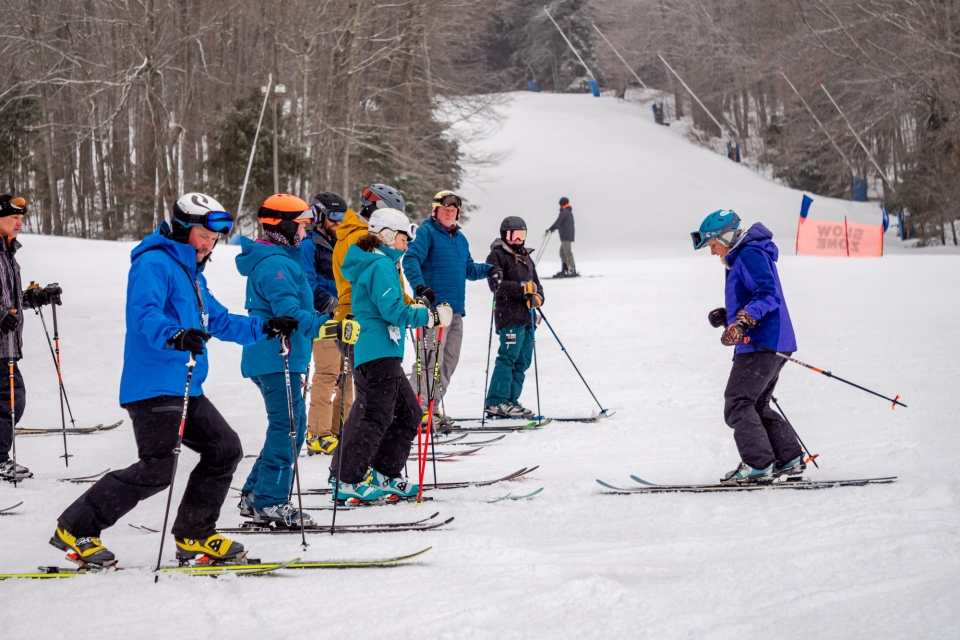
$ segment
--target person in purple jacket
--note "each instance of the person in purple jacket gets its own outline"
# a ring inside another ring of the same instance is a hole
[[[772,240],[772,233],[762,224],[756,223],[745,232],[740,227],[740,218],[732,210],[718,210],[707,216],[697,232],[691,233],[695,250],[709,245],[712,254],[720,257],[726,269],[725,306],[711,311],[708,317],[712,327],[726,327],[721,337],[722,345],[735,347],[732,369],[726,386],[724,416],[726,424],[732,429],[741,460],[740,464],[723,478],[724,483],[765,483],[783,475],[800,475],[806,467],[799,442],[789,423],[769,406],[780,372],[786,361],[763,348],[790,354],[797,350],[796,339],[777,270],[778,249]]]

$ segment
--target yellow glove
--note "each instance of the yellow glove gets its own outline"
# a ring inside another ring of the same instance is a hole
[[[528,295],[533,295],[538,293],[536,282],[532,281],[523,281],[521,284],[522,288],[522,292],[525,296]]]
[[[535,293],[528,297],[527,301],[527,305],[529,309],[536,309],[542,306],[543,302],[542,298],[539,294]]]
[[[357,342],[360,332],[360,324],[351,318],[349,318],[339,321],[331,319],[324,323],[321,327],[317,340],[336,340],[345,344],[352,345]]]

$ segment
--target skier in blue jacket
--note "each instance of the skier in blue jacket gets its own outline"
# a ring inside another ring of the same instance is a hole
[[[234,472],[243,455],[240,440],[201,389],[209,367],[204,343],[212,337],[248,346],[287,330],[293,319],[280,317],[248,317],[231,314],[209,292],[203,272],[221,233],[230,233],[234,218],[214,199],[196,192],[182,196],[173,207],[172,228],[164,221],[132,251],[127,291],[124,361],[120,387],[120,403],[130,414],[140,459],[134,465],[105,475],[61,514],[51,544],[76,556],[77,563],[101,566],[115,564],[115,556],[100,543],[99,535],[139,503],[169,486],[174,467],[174,454],[183,408],[189,351],[195,358],[182,444],[200,454],[200,460],[190,476],[171,533],[175,536],[178,558],[186,560],[203,554],[217,560],[231,560],[243,555],[243,546],[216,533],[216,524]]]
[[[305,401],[299,391],[301,376],[306,374],[312,351],[312,341],[320,337],[321,328],[331,316],[315,312],[313,294],[300,260],[299,246],[306,234],[305,225],[314,219],[308,205],[298,197],[287,194],[276,194],[267,199],[259,209],[258,214],[266,239],[255,241],[241,237],[241,253],[236,259],[238,269],[247,279],[245,306],[252,317],[288,316],[294,319],[293,331],[289,335],[289,372],[295,380],[291,395],[296,433],[296,451],[300,452],[306,433]],[[242,374],[256,384],[264,399],[268,420],[265,443],[241,491],[240,514],[258,522],[294,526],[315,524],[310,516],[302,513],[289,500],[294,477],[294,451],[290,436],[291,431],[284,362],[279,341],[272,340],[244,346],[241,363]]]
[[[462,205],[461,198],[454,192],[444,190],[434,195],[431,217],[422,224],[402,261],[404,272],[417,298],[425,299],[432,308],[438,303],[448,303],[452,308],[454,315],[452,323],[444,328],[443,360],[440,364],[440,386],[434,391],[435,407],[439,407],[441,401],[449,387],[450,381],[459,361],[463,332],[462,318],[465,314],[465,295],[466,281],[482,280],[491,275],[491,271],[500,272],[500,268],[484,263],[475,263],[471,256],[468,242],[458,224]],[[433,372],[438,349],[436,329],[429,329],[423,339],[424,355],[422,359],[423,371]],[[415,365],[410,377],[411,384],[420,396],[422,411],[426,411],[428,406],[427,375],[422,376],[419,390]],[[441,424],[450,424],[451,420],[437,411],[436,417]]]
[[[801,474],[806,466],[798,440],[790,425],[769,404],[780,372],[786,361],[760,347],[791,354],[798,348],[777,269],[778,249],[772,240],[772,232],[758,222],[745,232],[740,227],[740,219],[734,211],[718,210],[707,216],[698,231],[692,233],[695,250],[709,245],[712,254],[720,257],[726,269],[725,306],[711,311],[708,318],[713,327],[725,327],[721,340],[722,345],[735,346],[733,365],[725,392],[724,420],[732,430],[742,460],[737,468],[727,474],[722,481],[728,483],[771,482],[776,476]]]
[[[341,271],[352,285],[352,309],[362,329],[353,353],[356,374],[367,391],[363,398],[358,398],[353,409],[356,418],[344,431],[342,444],[331,468],[331,482],[335,484],[334,499],[369,501],[387,496],[412,497],[418,494],[419,486],[401,477],[421,416],[416,396],[405,378],[402,367],[405,336],[408,327],[448,325],[454,316],[450,305],[439,305],[436,310],[429,310],[421,303],[406,305],[398,267],[409,238],[415,237],[416,228],[399,210],[384,208],[373,212],[369,220],[368,234],[362,237],[347,251]]]

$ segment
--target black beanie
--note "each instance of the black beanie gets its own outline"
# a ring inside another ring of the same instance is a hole
[[[0,197],[0,217],[4,217],[14,215],[25,215],[28,211],[27,204],[24,198],[20,197],[14,197],[9,194],[2,194]]]

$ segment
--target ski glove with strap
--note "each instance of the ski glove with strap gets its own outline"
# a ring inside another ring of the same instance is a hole
[[[452,307],[447,303],[442,303],[429,312],[427,328],[429,329],[435,326],[447,327],[452,323],[453,315]]]
[[[430,288],[422,284],[416,287],[415,292],[415,297],[425,300],[428,304],[427,306],[432,307],[436,305],[436,297],[434,291]]]
[[[36,309],[49,304],[61,305],[61,301],[60,297],[62,290],[56,283],[50,284],[43,288],[34,282],[32,282],[23,295],[23,302],[27,308]]]
[[[333,313],[335,309],[339,306],[339,298],[336,296],[329,296],[325,303],[319,311],[320,315],[329,315]]]
[[[716,328],[725,327],[727,324],[727,315],[724,307],[713,309],[708,315],[708,320],[712,327]]]
[[[543,298],[539,294],[535,293],[527,297],[526,303],[529,309],[536,309],[542,306],[543,302]]]
[[[288,337],[298,328],[299,324],[298,320],[292,317],[285,316],[270,318],[264,321],[263,325],[262,332],[268,336],[268,340],[281,336]]]
[[[19,319],[16,314],[16,310],[5,310],[0,318],[0,330],[6,333],[13,331],[16,331],[19,326]]]
[[[533,281],[525,281],[521,282],[522,293],[526,296],[534,295],[538,293],[537,284]]]
[[[177,332],[168,340],[168,344],[173,348],[179,351],[189,351],[196,355],[202,354],[204,350],[206,341],[213,336],[199,329],[191,328],[189,329],[181,329]]]
[[[744,331],[755,327],[757,324],[756,320],[747,312],[741,309],[736,315],[734,323],[730,324],[721,336],[721,343],[726,346],[733,346],[743,341]]]
[[[494,266],[490,270],[488,274],[488,281],[491,288],[495,290],[499,287],[503,280],[503,271],[500,267]]]
[[[352,345],[356,343],[358,339],[360,331],[360,326],[358,322],[352,319],[352,315],[341,321],[331,319],[324,323],[321,327],[317,340],[336,340],[341,343]]]

